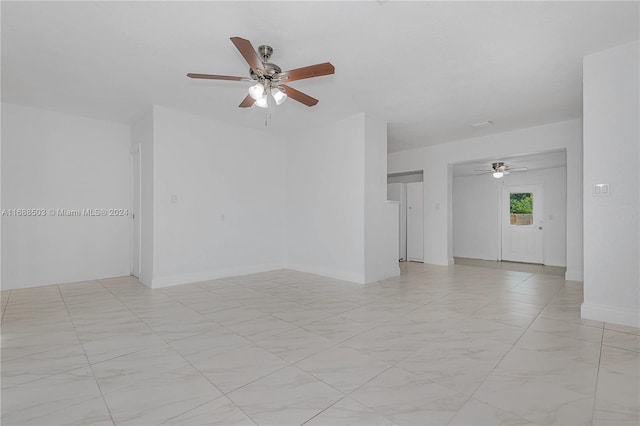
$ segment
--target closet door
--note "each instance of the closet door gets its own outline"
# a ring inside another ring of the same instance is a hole
[[[396,201],[400,203],[399,208],[399,255],[398,259],[401,261],[407,261],[407,222],[406,187],[406,183],[393,183],[388,185],[387,198],[391,201]]]

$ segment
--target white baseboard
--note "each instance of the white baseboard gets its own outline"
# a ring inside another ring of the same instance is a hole
[[[422,262],[426,264],[442,266],[448,266],[450,265],[449,260],[450,259],[446,257],[430,258],[429,258],[425,256]]]
[[[567,269],[565,272],[565,280],[570,281],[583,281],[583,274],[582,270],[571,270]]]
[[[270,271],[275,270],[283,269],[283,264],[261,264],[257,265],[244,266],[217,270],[204,271],[153,278],[151,287],[155,289],[160,288],[209,280],[222,278]]]
[[[451,258],[449,258],[448,261],[448,265],[453,265],[455,262],[453,257]]]
[[[66,284],[74,284],[105,279],[124,277],[129,276],[128,267],[117,270],[97,275],[93,273],[90,275],[87,274],[73,275],[57,277],[57,274],[53,274],[49,277],[40,281],[28,282],[23,282],[16,280],[5,280],[6,284],[0,287],[1,291],[23,289],[48,286]]]
[[[634,327],[640,328],[640,312],[636,311],[621,310],[621,309],[613,307],[583,303],[581,306],[581,317],[586,319]]]
[[[398,276],[401,274],[400,267],[396,267],[383,272],[382,272],[378,274],[374,277],[366,277],[366,284],[384,280],[390,278]]]
[[[313,265],[290,264],[286,264],[284,269],[288,269],[302,272],[309,273],[351,282],[359,284],[365,284],[365,278],[363,274],[357,272],[340,270],[321,267]]]

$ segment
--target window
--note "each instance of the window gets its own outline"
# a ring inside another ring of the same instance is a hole
[[[533,193],[510,193],[510,225],[519,226],[529,226],[533,225]]]

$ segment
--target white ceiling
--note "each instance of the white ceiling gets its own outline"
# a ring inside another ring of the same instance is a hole
[[[566,166],[566,150],[552,151],[539,153],[497,158],[491,158],[483,160],[476,160],[469,162],[454,164],[452,172],[454,176],[472,176],[480,174],[475,170],[490,170],[493,162],[503,162],[511,168],[517,168],[526,167],[528,171],[544,169],[556,167]]]
[[[388,121],[390,152],[581,116],[582,56],[639,38],[639,2],[407,2],[385,1],[343,2],[2,2],[2,100],[119,122],[130,122],[151,104],[167,106],[270,132],[296,131],[363,110]],[[294,82],[290,85],[321,100],[311,109],[291,100],[274,109],[269,126],[264,128],[264,109],[238,109],[249,82],[193,81],[184,76],[189,72],[246,76],[248,67],[230,41],[231,35],[250,39],[254,45],[269,44],[275,49],[271,60],[286,70],[330,60],[336,67],[336,75]],[[495,121],[494,127],[475,130],[468,125],[485,120]]]

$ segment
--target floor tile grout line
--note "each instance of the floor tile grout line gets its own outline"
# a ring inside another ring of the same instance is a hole
[[[288,368],[293,367],[310,376],[330,387],[344,396],[348,396],[346,393],[323,381],[319,378],[294,364],[289,364],[278,369],[266,374],[232,390],[231,390],[224,395],[231,399],[230,393],[231,394],[248,386],[258,381],[268,377]]]
[[[345,395],[343,397],[331,404],[327,407],[322,410],[300,424],[299,426],[303,426],[315,418],[331,408],[349,396]]]
[[[198,409],[219,399],[224,398],[228,399],[235,406],[251,421],[257,426],[258,424],[241,409],[237,406],[238,405],[224,394],[222,394],[217,397],[211,400],[205,402],[195,407],[178,414],[160,423],[160,425],[164,425],[173,420],[187,413]]]
[[[618,330],[610,328],[607,328],[607,324],[616,326],[614,324],[606,322],[603,322],[604,326],[602,327],[607,331],[617,333],[621,333],[627,335],[632,335],[640,337],[640,333],[639,332],[627,331]],[[634,328],[636,327],[629,326],[628,327]]]
[[[596,375],[596,381],[594,389],[592,410],[591,419],[592,423],[595,416],[597,400],[598,390],[598,385],[600,381],[600,369],[602,357],[602,353],[604,344],[604,338],[605,330],[603,326],[601,337],[601,342],[599,354],[598,359],[598,363]]]
[[[363,402],[352,396],[354,394],[362,388],[388,371],[394,368],[399,368],[394,365],[390,365],[389,367],[385,369],[375,376],[366,381],[350,392],[344,396],[354,400],[360,404],[371,410],[378,415],[386,419],[387,419],[386,413],[381,413],[377,408],[373,407],[367,405]],[[417,377],[414,373],[409,373]]]
[[[45,379],[53,376],[61,374],[65,374],[82,368],[86,368],[86,365],[81,367],[75,367],[59,371],[58,372],[45,374],[40,377],[24,382],[2,388],[2,390],[6,390],[10,389],[30,383]],[[123,354],[110,358],[91,363],[87,358],[88,366],[96,365],[130,355],[149,349],[149,347]],[[82,341],[78,338],[78,346],[83,346]],[[36,355],[48,352],[49,351],[44,351],[30,355]],[[83,351],[86,358],[86,354],[83,347]],[[10,360],[18,359],[20,358],[13,358]]]
[[[283,321],[295,327],[294,329],[280,332],[268,337],[273,337],[293,331],[296,329],[300,329],[320,337],[324,337],[303,328],[303,327],[280,318],[270,313],[264,312],[264,317],[269,316],[278,320]],[[230,332],[246,339],[253,345],[262,347],[259,343],[253,340],[239,334],[231,328],[225,325],[205,316],[205,315],[197,312],[208,321],[215,323],[226,329]],[[189,309],[190,310],[196,312],[193,308],[181,301],[163,292],[162,293],[166,296]],[[185,337],[184,339],[208,333],[210,331],[205,331],[205,332],[190,336]],[[289,362],[276,354],[263,347],[266,350],[286,362]],[[239,322],[233,325],[238,325],[253,320],[251,319]],[[337,317],[338,315],[327,312],[328,314],[333,315],[329,318]],[[136,313],[130,310],[132,314],[136,315],[140,321],[144,321],[138,317]],[[172,341],[170,342],[166,341],[167,344],[171,346]],[[182,339],[176,339],[175,341],[184,340]],[[147,325],[153,332],[154,330]],[[158,337],[163,338],[159,334]],[[250,308],[247,305],[242,305]],[[125,307],[127,306],[121,302]],[[114,294],[116,298],[118,297]]]
[[[550,304],[553,299],[562,289],[566,287],[566,283],[556,291],[543,308],[528,325],[523,332],[504,355],[496,364],[489,374],[485,377],[470,396],[470,398],[476,399],[488,405],[494,406],[474,397],[485,382],[487,378],[491,376],[507,356],[513,350],[517,344],[522,338],[529,330],[531,326],[540,316],[546,307]],[[506,411],[515,416],[522,418],[522,416],[515,413],[510,412],[509,410],[505,410],[501,409],[501,410]],[[496,408],[501,408],[497,407],[493,407]]]
[[[8,293],[7,300],[2,308],[2,313],[0,317],[0,322],[2,322],[3,324],[4,320],[5,314],[11,298],[12,292],[12,290],[8,290]]]
[[[523,332],[508,349],[509,349],[493,368],[491,373],[489,373],[489,376],[496,370],[503,361],[504,363],[504,358],[509,354],[526,333],[532,330],[532,326],[536,320],[543,316],[542,312],[547,308],[553,304],[560,307],[564,303],[570,301],[572,298],[569,293],[574,293],[568,291],[563,294],[559,296],[558,294],[569,288],[565,284],[555,292],[551,298],[547,300],[542,309],[533,319],[533,320],[523,327],[517,327],[525,329]],[[361,334],[365,333],[371,329],[367,329],[369,330],[364,330],[359,333],[344,340],[345,341],[337,342],[333,341],[332,346],[322,349],[319,353],[325,351],[345,343]],[[602,324],[599,328],[594,326],[585,324],[576,323],[575,324],[579,326],[581,325],[588,326],[601,329],[601,334],[600,357],[604,349],[603,346],[609,346],[604,344],[602,338],[606,332],[606,324]],[[276,337],[280,335],[288,332],[292,332],[297,329],[303,329],[311,334],[316,335],[316,334],[308,330],[304,329],[304,326],[300,326],[295,322],[290,322],[285,320],[279,319],[286,322],[294,326],[295,328],[290,330],[284,331],[281,333],[276,333],[274,336]],[[189,305],[189,301],[182,302],[177,299],[178,295],[171,296],[167,295],[163,295],[167,297],[167,299],[185,306],[194,311],[200,313]],[[67,299],[65,295],[62,295],[61,287],[57,287],[57,291],[62,298],[66,310],[66,314],[69,318],[72,306],[67,304]],[[568,319],[564,320],[562,319],[558,319],[550,318],[550,320],[565,323],[574,323],[574,320]],[[454,294],[456,289],[450,287],[446,287],[449,292],[439,297],[441,298],[444,297],[448,294]],[[76,335],[77,337],[76,321],[72,317],[71,322],[72,327],[76,330]],[[298,359],[295,363],[293,362],[289,362],[286,360],[283,361],[286,362],[290,365],[297,367],[296,363],[303,361]],[[124,305],[122,301],[111,292],[108,292],[116,299],[120,305]],[[336,314],[331,312],[329,318],[335,318],[340,316],[340,314]],[[598,378],[595,384],[597,384],[599,379],[600,365],[600,358],[598,364],[598,372],[597,370]],[[253,344],[259,347],[263,347],[256,341],[248,340]],[[377,299],[379,300],[388,298],[393,300],[393,297],[391,296],[385,296]],[[463,313],[459,314],[467,318],[471,318],[470,314],[466,313],[462,314]],[[163,341],[170,346],[174,341],[169,342],[160,336]],[[401,359],[405,359],[410,356],[417,351],[413,351]],[[262,348],[266,350],[274,355],[274,356],[279,357],[276,353],[270,351],[264,347]],[[472,396],[476,394],[478,389],[475,389],[472,395],[469,399],[476,399]],[[382,291],[379,292],[376,290],[373,294],[378,295],[386,292]],[[209,321],[209,322],[216,323],[216,321],[209,318],[205,316]],[[399,300],[400,303],[405,302],[410,303],[410,300]],[[395,321],[393,320],[388,320],[380,324],[384,324]],[[420,306],[426,306],[434,302],[434,300]],[[301,302],[291,301],[299,305],[305,305]],[[371,300],[368,304],[373,304],[377,302],[375,300]],[[148,324],[140,319],[138,319],[142,322],[149,328],[150,328]],[[397,365],[401,360],[399,361],[394,361],[395,363],[393,366],[397,367]],[[384,371],[379,374],[370,380],[373,380],[380,375],[384,373]],[[127,299],[127,295],[121,295],[122,299]],[[412,282],[408,288],[415,288]],[[226,329],[227,327],[221,324],[221,332],[223,328]],[[150,329],[153,333],[158,335],[159,333],[155,332],[154,329]],[[270,313],[265,313],[265,317],[267,315],[276,316]],[[484,380],[480,383],[479,388],[486,381]],[[483,401],[479,401],[482,403],[491,406],[493,405],[488,404]],[[462,287],[457,290],[466,291]],[[326,294],[322,297],[330,298]],[[124,308],[133,311],[130,309],[125,305]],[[305,371],[308,374],[314,377],[314,375]],[[270,373],[263,377],[265,377],[276,372]],[[349,300],[348,300],[346,301],[350,303],[355,303]],[[321,382],[327,384],[320,379],[317,379]],[[503,290],[500,294],[506,294]],[[268,294],[265,292],[257,292],[259,293]],[[619,333],[624,333],[619,331],[615,331]],[[620,348],[622,350],[626,350],[628,349]],[[595,400],[595,392],[593,395]],[[334,406],[337,401],[335,403],[330,406]],[[420,324],[420,321],[415,322]],[[384,287],[377,287],[381,289]],[[418,307],[414,309],[421,309]],[[12,311],[6,310],[10,313]],[[326,411],[327,407],[326,409],[320,412]],[[358,305],[361,306],[367,306],[365,305]],[[498,298],[501,296],[495,296]],[[401,315],[407,315],[405,313]],[[487,320],[493,322],[493,320]],[[86,350],[85,352],[85,358],[86,356]],[[120,356],[126,356],[125,354]],[[95,372],[94,374],[94,380],[95,378]],[[214,399],[220,398],[220,396]],[[344,400],[344,396],[343,398],[340,400]],[[518,417],[522,417],[519,414]],[[141,318],[139,317],[136,315],[137,318]],[[630,334],[635,334],[633,333],[627,333]],[[225,395],[227,394],[220,392]],[[352,309],[357,309],[356,307]],[[196,335],[201,335],[201,333]],[[188,336],[184,338],[189,338]],[[498,321],[494,321],[498,323]],[[66,295],[66,289],[65,292]],[[593,418],[593,412],[592,415]],[[240,285],[242,284],[237,284]],[[394,311],[389,311],[392,312]],[[450,311],[453,312],[455,311]],[[508,325],[510,324],[505,324]],[[233,333],[236,334],[238,333]],[[319,336],[322,337],[324,336]],[[178,339],[181,340],[183,339]],[[358,349],[353,349],[356,350]],[[309,355],[312,356],[314,355]],[[94,364],[89,364],[92,365]],[[70,371],[72,370],[67,370]]]
[[[168,297],[192,311],[197,313],[203,317],[208,321],[212,322],[219,325],[224,328],[228,329],[231,332],[237,334],[234,330],[227,326],[214,320],[199,312],[194,309],[188,305],[181,301],[163,293]],[[288,324],[293,325],[297,328],[301,328],[301,327],[282,319],[275,316],[271,313],[268,313],[263,311],[265,315],[263,316],[270,316],[281,321],[287,322]],[[247,319],[249,320],[238,322],[233,325],[238,325],[252,320],[254,319]],[[241,303],[241,305],[251,309],[251,307]],[[202,335],[207,332],[203,332]]]
[[[503,355],[491,371],[487,376],[491,375],[513,349],[522,338],[527,332],[530,328],[533,323],[539,318],[542,313],[544,309],[544,307],[534,318],[527,327],[523,327],[524,329],[522,333],[511,346],[507,352]],[[477,391],[482,385],[484,383],[484,379],[471,395],[473,397]],[[545,306],[546,307],[550,303],[551,299],[550,299]]]
[[[163,295],[188,309],[204,318],[208,322],[210,322],[228,330],[229,332],[237,334],[231,329],[223,324],[216,321],[210,318],[189,306],[183,302],[163,292],[161,292]],[[122,302],[118,296],[105,287],[115,298],[119,300],[122,305],[140,321],[144,323],[151,331],[163,340],[168,344],[171,344],[167,341],[141,318],[137,313],[126,305],[126,303]],[[184,339],[200,335],[205,334],[211,331],[211,330],[189,336],[182,338]],[[183,340],[181,339],[176,339],[175,341]],[[148,289],[153,291],[154,289]]]
[[[456,413],[446,425],[452,424],[451,423],[464,407],[469,401],[474,401],[479,403],[484,404],[498,410],[503,411],[514,417],[527,422],[527,425],[536,426],[536,424],[526,419],[521,415],[505,409],[496,406],[490,403],[483,401],[472,396],[469,397],[469,398],[461,408]],[[570,425],[565,425],[568,426]]]
[[[342,391],[336,388],[332,385],[328,383],[317,377],[311,373],[303,369],[295,364],[317,354],[313,354],[294,363],[288,361],[276,354],[261,346],[258,342],[248,339],[253,345],[260,347],[268,352],[284,361],[287,365],[283,367],[262,376],[237,388],[231,390],[226,393],[219,389],[222,393],[226,396],[241,410],[250,418],[255,421],[252,417],[238,406],[229,395],[230,394],[256,382],[278,372],[290,367],[294,367],[307,374],[319,381],[335,390],[345,396],[347,395]],[[301,329],[307,332],[309,332],[320,337],[322,337],[299,326],[290,322],[274,316],[273,314],[267,314],[264,316],[270,316],[272,317],[288,323],[289,324],[296,327],[295,329]],[[321,353],[325,351],[335,347],[356,336],[355,334],[348,339],[340,343],[336,343],[329,348],[320,352]],[[294,330],[288,330],[271,336],[269,337],[276,337],[286,333]],[[201,371],[191,364],[193,368],[197,370],[204,377],[209,380]],[[358,334],[358,335],[370,330],[372,329],[367,329]],[[332,314],[335,317],[339,315]],[[185,361],[190,362],[186,358]],[[177,300],[179,303],[183,303]]]
[[[87,363],[97,387],[99,391],[105,407],[110,417],[111,421],[114,426],[116,425],[113,415],[109,406],[108,405],[101,387],[99,382],[96,377],[93,368],[89,362],[89,358],[83,345],[79,335],[68,308],[62,292],[59,286],[56,286],[66,310],[68,316],[73,326],[76,336],[85,356]]]
[[[388,367],[383,370],[378,374],[366,381],[345,395],[349,397],[374,380],[386,372],[394,368],[398,368],[394,365],[389,365]],[[355,399],[360,403],[369,408],[375,411],[374,408],[368,406],[362,402],[354,398]]]
[[[155,334],[169,346],[174,353],[175,353],[200,374],[200,376],[208,382],[223,395],[226,396],[228,395],[214,383],[188,360],[181,354],[173,348],[170,343],[166,341],[163,337],[154,330],[141,318],[125,304],[121,301],[120,301],[127,309],[143,323]],[[227,397],[235,406],[249,418],[257,424],[251,416],[247,413],[230,398]],[[108,288],[104,287],[103,283],[100,284],[113,294]],[[180,414],[183,414],[192,410],[188,410]],[[119,300],[118,296],[114,294],[114,296]],[[173,301],[174,299],[170,297]],[[211,320],[209,321],[216,322]]]
[[[624,347],[616,346],[609,344],[604,344],[603,342],[602,346],[604,346],[608,348],[611,348],[623,351],[636,353],[640,353],[640,351],[638,350],[629,349]]]
[[[160,425],[162,425],[166,424],[172,420],[173,420],[193,410],[199,409],[200,408],[220,398],[224,397],[224,395],[219,395],[218,397],[214,398],[203,403],[195,407],[189,409],[176,415],[165,420],[160,423]]]
[[[334,296],[334,298],[343,302],[346,302],[358,304],[360,306],[366,306],[359,304],[359,303],[337,297]],[[285,301],[287,301],[295,303],[300,303],[280,296],[274,296],[268,293],[265,293],[271,295],[269,296],[277,297]],[[200,287],[212,293],[217,294],[215,291],[208,289],[210,288]],[[312,293],[317,294],[326,298],[328,298],[320,293],[313,292],[313,290],[310,290]],[[253,288],[251,288],[255,291],[260,291]],[[245,286],[241,286],[241,287],[246,288]],[[285,286],[289,286],[287,285],[282,285]],[[352,308],[355,309],[357,308]]]

